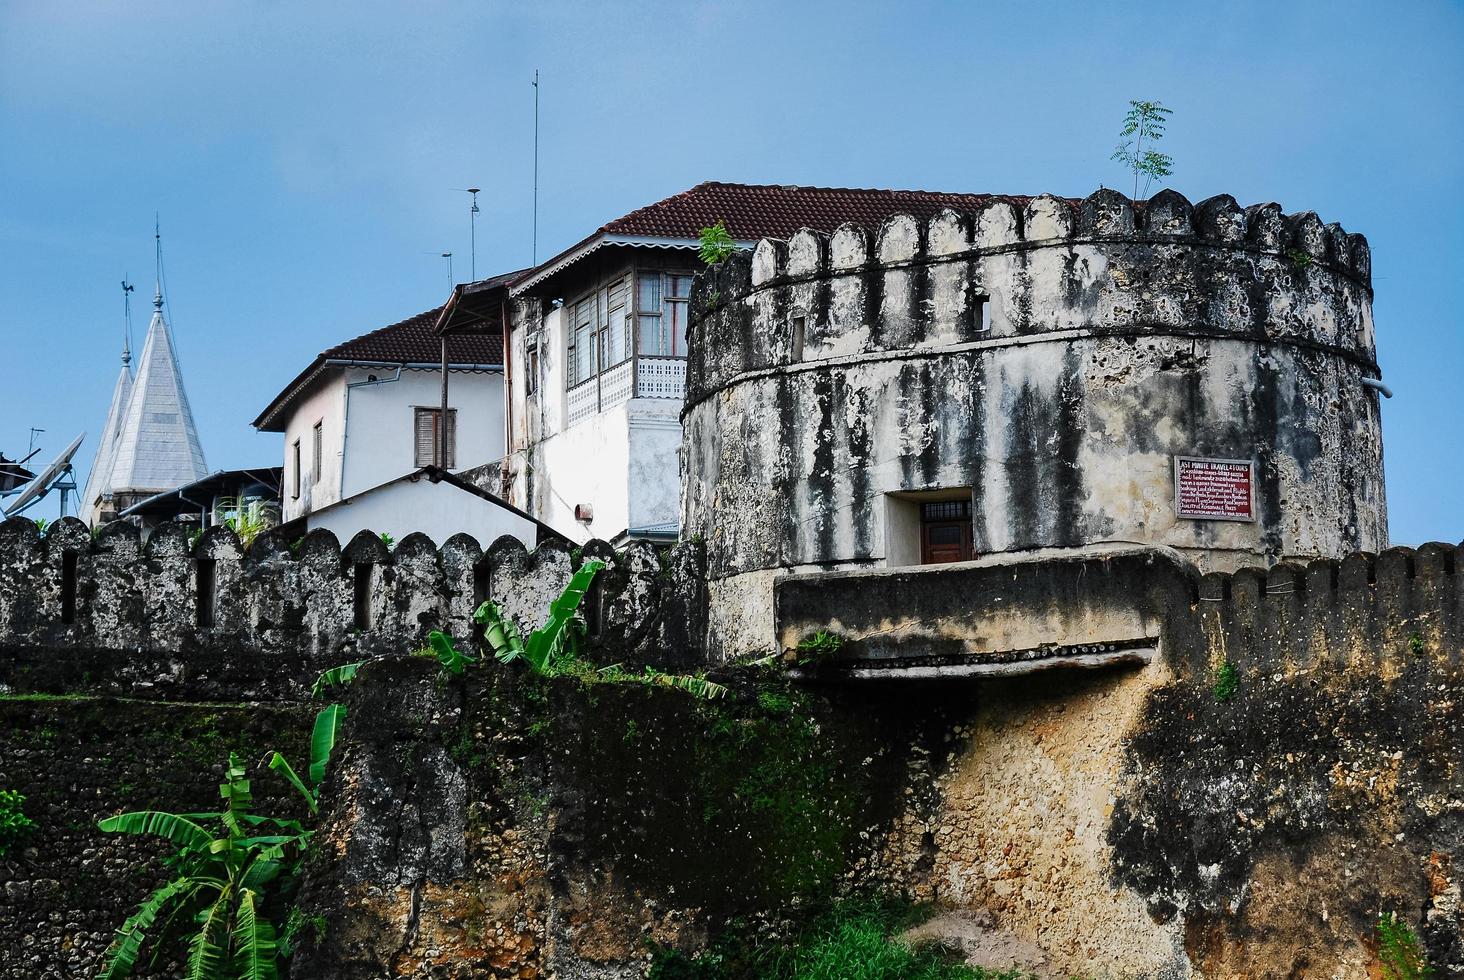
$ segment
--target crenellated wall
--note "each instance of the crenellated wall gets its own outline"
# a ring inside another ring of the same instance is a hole
[[[854,568],[912,563],[888,495],[941,490],[969,495],[976,554],[1033,552],[1115,542],[1173,547],[1207,570],[1379,549],[1387,544],[1378,393],[1362,383],[1376,377],[1369,248],[1364,238],[1306,212],[1285,216],[1275,203],[1242,208],[1227,195],[1192,204],[1169,190],[1136,207],[1120,193],[1104,189],[1079,202],[1050,196],[994,199],[974,215],[945,211],[927,222],[897,215],[877,230],[845,225],[827,237],[805,229],[787,241],[769,241],[704,273],[694,294],[684,445],[683,527],[706,540],[712,580],[788,567]],[[1255,522],[1197,521],[1175,515],[1173,468],[1176,455],[1249,460],[1254,464]]]
[[[378,537],[362,531],[343,548],[328,531],[314,531],[292,544],[273,534],[261,535],[247,551],[228,528],[212,528],[191,544],[185,525],[163,525],[143,540],[137,528],[124,522],[105,525],[95,536],[76,519],[61,519],[41,535],[33,521],[17,517],[0,524],[0,683],[15,691],[143,692],[201,698],[300,697],[318,672],[345,661],[421,648],[434,628],[464,639],[473,634],[472,612],[485,597],[497,600],[526,630],[538,626],[580,557],[599,557],[608,563],[591,596],[588,620],[591,647],[610,647],[618,660],[677,663],[699,660],[701,593],[700,550],[688,543],[663,554],[640,542],[618,553],[603,542],[589,542],[578,556],[552,543],[529,552],[507,535],[483,550],[469,535],[453,535],[439,547],[423,534],[410,534],[389,550]]]

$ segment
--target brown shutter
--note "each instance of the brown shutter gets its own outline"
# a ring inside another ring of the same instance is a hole
[[[435,411],[431,409],[417,408],[415,412],[415,466],[420,467],[434,464]]]
[[[443,468],[451,470],[456,468],[456,409],[448,409],[446,432],[446,443],[443,455]]]

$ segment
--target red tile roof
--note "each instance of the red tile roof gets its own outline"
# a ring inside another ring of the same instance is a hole
[[[441,337],[433,331],[442,308],[439,307],[364,334],[323,351],[319,357],[323,359],[357,360],[392,363],[439,363]],[[450,343],[449,355],[453,364],[502,365],[502,338],[500,333],[457,334]]]
[[[433,330],[444,307],[440,306],[361,335],[322,351],[307,368],[283,389],[253,423],[255,427],[268,431],[283,431],[282,410],[332,361],[357,361],[388,364],[439,364],[441,356],[441,337]],[[449,343],[449,359],[452,364],[501,367],[503,360],[501,328],[494,329],[488,323],[480,332],[454,334]],[[480,299],[491,290],[499,290],[526,270],[521,270],[474,283],[465,288]]]
[[[998,196],[1025,203],[1026,197],[905,190],[808,187],[793,185],[748,185],[713,181],[699,184],[686,191],[634,211],[603,226],[598,233],[655,237],[697,238],[701,229],[723,220],[732,236],[739,240],[789,237],[805,226],[827,234],[847,221],[873,229],[895,214],[908,213],[926,220],[945,208],[970,212]]]

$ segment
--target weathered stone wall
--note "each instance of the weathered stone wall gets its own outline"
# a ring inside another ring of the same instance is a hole
[[[639,542],[618,553],[602,542],[590,542],[579,555],[552,543],[528,552],[512,537],[501,538],[485,551],[468,535],[453,536],[439,548],[426,535],[410,534],[392,549],[364,531],[343,548],[329,532],[314,531],[293,545],[269,533],[244,550],[229,528],[213,528],[192,544],[182,524],[156,528],[144,543],[137,528],[121,522],[104,526],[94,537],[80,521],[63,519],[40,535],[34,522],[16,517],[0,525],[0,688],[23,691],[95,691],[193,698],[301,697],[316,674],[339,663],[422,647],[433,628],[464,638],[474,633],[470,615],[483,598],[495,598],[523,627],[535,627],[581,557],[601,557],[610,567],[598,578],[589,616],[590,646],[611,648],[627,662],[679,663],[698,660],[702,630],[701,551],[690,543],[663,553]]]
[[[261,766],[269,751],[281,750],[298,766],[306,757],[311,712],[298,707],[227,704],[164,704],[91,697],[0,696],[0,787],[25,794],[24,812],[37,826],[0,861],[0,978],[7,980],[73,980],[94,976],[102,954],[127,915],[166,877],[161,860],[168,849],[158,840],[103,834],[95,822],[119,812],[155,808],[187,813],[217,809],[224,767],[232,750],[251,766]],[[265,777],[253,781],[258,813],[303,818],[300,799],[279,778]],[[165,958],[156,969],[139,970],[138,977],[161,978],[182,976],[181,963]]]
[[[1274,203],[1242,209],[1227,195],[1193,205],[1168,190],[1136,209],[1116,191],[1100,191],[1080,203],[1056,198],[994,199],[978,214],[942,213],[927,223],[896,216],[875,232],[847,225],[828,237],[805,230],[786,242],[770,241],[703,274],[694,293],[684,447],[683,528],[706,539],[712,579],[772,568],[854,568],[891,562],[887,493],[970,487],[975,552],[996,554],[1120,541],[1173,547],[1207,569],[1377,549],[1387,545],[1378,395],[1361,383],[1376,376],[1369,249],[1364,239],[1306,212],[1285,217]],[[1173,464],[1179,454],[1255,461],[1255,523],[1184,520],[1175,515]]]
[[[694,951],[736,915],[779,917],[844,887],[878,885],[869,870],[881,832],[907,804],[906,788],[932,769],[941,709],[929,699],[871,698],[855,690],[833,698],[808,695],[785,683],[740,682],[734,699],[706,703],[669,688],[628,683],[547,682],[492,665],[447,681],[422,657],[376,661],[360,674],[350,690],[349,717],[373,720],[353,726],[323,793],[330,802],[320,852],[304,897],[308,911],[328,918],[324,942],[302,954],[294,973],[323,980],[376,977],[630,978],[644,975],[652,942]]]
[[[1434,546],[1205,577],[1165,559],[1149,567],[1115,560],[1112,576],[1129,576],[1160,656],[1146,666],[957,682],[883,681],[793,689],[767,669],[731,671],[734,700],[706,705],[671,690],[561,680],[545,685],[489,668],[443,686],[424,660],[381,661],[356,682],[351,711],[374,722],[353,732],[332,786],[327,847],[309,894],[332,922],[309,975],[333,978],[495,976],[639,977],[650,941],[693,950],[740,919],[774,924],[832,893],[870,887],[904,890],[1007,940],[1042,977],[1376,977],[1376,916],[1394,911],[1421,931],[1439,973],[1464,968],[1456,861],[1464,849],[1464,726],[1464,547]],[[1010,594],[971,592],[970,622],[1000,621]],[[1223,663],[1235,668],[1236,692],[1221,698],[1215,688]],[[1094,585],[1116,607],[1124,581]]]

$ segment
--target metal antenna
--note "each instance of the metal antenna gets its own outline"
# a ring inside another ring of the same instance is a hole
[[[447,263],[449,284],[450,291],[455,284],[452,269],[452,261],[453,253],[450,251],[441,252],[441,257],[447,259]]]
[[[475,235],[475,219],[480,210],[476,199],[480,189],[475,187],[466,189],[472,196],[472,203],[470,209],[470,281],[476,281],[476,258]]]
[[[532,248],[532,264],[537,266],[537,212],[538,178],[539,134],[539,71],[536,67],[532,85],[534,89],[534,145],[533,168],[533,198],[532,213],[533,217]]]
[[[43,433],[48,430],[42,428],[30,427],[30,438],[28,452],[32,455],[34,454],[35,444],[35,438],[37,434]]]
[[[125,366],[130,364],[131,357],[130,346],[131,323],[130,304],[130,295],[134,290],[134,286],[127,281],[126,274],[121,283],[124,296],[124,348],[122,356],[122,361]]]

